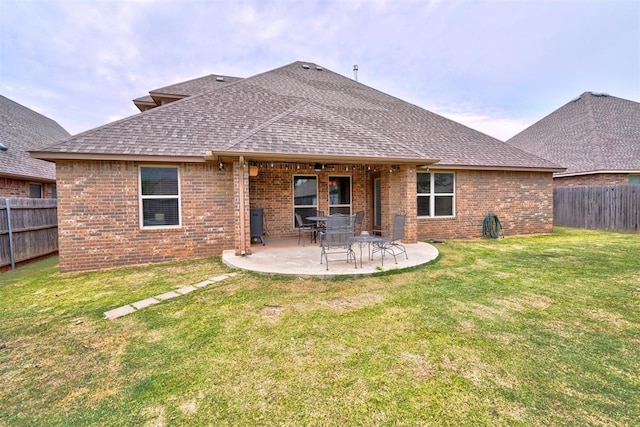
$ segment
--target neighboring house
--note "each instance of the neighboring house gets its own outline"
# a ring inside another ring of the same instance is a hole
[[[577,98],[558,109],[507,141],[511,145],[566,167],[566,171],[554,173],[554,186],[588,186],[626,184],[640,184],[640,103],[604,94],[585,92]]]
[[[241,79],[238,77],[225,76],[212,74],[180,83],[149,91],[149,95],[134,99],[133,102],[141,112],[197,94],[224,87]]]
[[[326,213],[366,211],[363,229],[389,229],[394,212],[407,213],[405,242],[436,238],[480,238],[483,218],[490,211],[498,215],[507,234],[547,233],[552,231],[553,188],[551,175],[563,168],[481,133],[311,63],[297,62],[191,96],[83,133],[36,152],[32,156],[57,162],[60,267],[61,271],[93,269],[221,254],[224,249],[235,248],[237,255],[251,254],[250,208],[263,208],[270,237],[297,236],[294,213],[318,209]]]
[[[56,198],[55,171],[55,164],[50,162],[31,158],[28,150],[36,150],[60,140],[67,138],[71,135],[56,122],[1,95],[0,97],[0,198],[9,197]]]

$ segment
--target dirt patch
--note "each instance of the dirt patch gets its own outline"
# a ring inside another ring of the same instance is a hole
[[[283,307],[279,306],[272,306],[266,305],[268,306],[263,306],[260,310],[260,314],[266,317],[271,318],[278,318],[282,313],[284,309]]]
[[[415,376],[419,378],[428,378],[433,376],[435,371],[435,367],[428,359],[423,356],[414,354],[407,352],[403,352],[401,355],[403,363],[409,367],[412,371]]]
[[[197,411],[197,403],[193,400],[189,400],[180,405],[180,409],[182,413],[188,416],[194,415]]]

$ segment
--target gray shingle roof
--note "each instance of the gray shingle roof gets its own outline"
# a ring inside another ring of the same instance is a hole
[[[43,180],[55,180],[55,165],[49,162],[36,159],[30,157],[28,150],[36,150],[60,140],[68,138],[70,134],[54,121],[1,95],[0,96],[0,142],[9,149],[6,151],[0,151],[0,176],[7,176],[26,179]]]
[[[227,76],[212,74],[205,76],[156,89],[150,91],[150,94],[163,94],[179,96],[190,96],[220,88],[243,79],[239,77]]]
[[[361,156],[383,159],[391,157],[415,161],[422,159],[440,159],[440,165],[456,167],[559,169],[556,164],[524,152],[501,141],[325,69],[317,70],[315,64],[296,62],[273,70],[231,83],[224,87],[189,97],[72,137],[67,141],[50,147],[38,156],[45,158],[55,153],[130,155],[204,156],[207,151],[222,151],[281,154],[307,156],[317,154],[354,158]]]
[[[608,95],[586,92],[578,98],[566,104],[507,141],[510,144],[544,158],[552,160],[568,168],[563,174],[612,171],[640,171],[640,103]]]

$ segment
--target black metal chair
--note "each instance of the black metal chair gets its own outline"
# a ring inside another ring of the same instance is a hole
[[[404,238],[406,219],[406,214],[395,214],[392,228],[390,236],[382,236],[382,241],[374,245],[372,253],[381,252],[382,266],[384,263],[384,257],[385,253],[392,255],[396,264],[397,264],[397,256],[404,253],[408,260],[408,255],[405,246],[398,242]]]
[[[315,222],[305,222],[302,217],[299,213],[295,213],[296,221],[298,225],[298,244],[300,244],[301,238],[303,246],[305,246],[305,235],[309,234],[312,240],[317,231]]]
[[[321,236],[320,247],[321,245],[321,258],[320,263],[326,262],[326,269],[329,270],[329,255],[336,253],[345,253],[347,262],[353,261],[356,269],[357,267],[355,253],[352,248],[352,242],[355,218],[351,215],[347,215],[335,214],[328,217],[325,225],[325,229]]]
[[[360,211],[355,214],[354,235],[360,235],[362,231],[362,227],[365,213],[364,211]]]

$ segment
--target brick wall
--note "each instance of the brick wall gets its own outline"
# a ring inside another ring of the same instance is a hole
[[[178,164],[180,177],[182,227],[177,229],[141,230],[139,224],[138,162],[59,161],[57,165],[58,187],[58,210],[61,271],[101,269],[118,266],[218,255],[225,249],[239,249],[239,205],[240,163],[226,165],[222,171],[214,163]],[[247,178],[244,182],[247,202],[245,209],[246,248],[250,251],[249,208],[260,207],[264,209],[267,237],[298,236],[293,219],[293,175],[317,175],[319,209],[328,212],[328,179],[330,175],[352,176],[352,212],[365,211],[364,230],[372,228],[372,175],[379,174],[382,185],[384,228],[390,228],[393,213],[407,212],[406,241],[481,237],[482,219],[489,212],[495,212],[503,223],[505,235],[552,232],[552,178],[550,173],[479,171],[456,171],[456,218],[416,218],[416,172],[414,167],[404,166],[392,171],[389,167],[377,166],[370,169],[360,166],[337,170],[297,169],[295,165],[260,168],[258,175]]]
[[[43,198],[52,198],[52,192],[55,187],[55,183],[47,183],[9,178],[0,178],[0,198],[29,198],[30,196],[29,185],[33,183],[37,183],[42,185],[42,193]]]
[[[628,174],[618,173],[620,174],[603,173],[601,174],[596,174],[573,176],[554,178],[553,182],[555,187],[589,186],[616,185],[625,185],[629,183]]]
[[[217,165],[207,164],[178,164],[182,197],[181,202],[182,227],[178,229],[142,230],[139,223],[138,178],[138,162],[124,162],[58,161],[57,166],[60,271],[100,269],[118,266],[218,255],[225,249],[234,248],[233,176],[230,170],[219,171]]]
[[[482,236],[482,224],[484,216],[490,212],[496,213],[502,225],[504,235],[547,233],[552,232],[553,216],[553,186],[551,173],[492,171],[455,171],[455,187],[456,213],[455,218],[418,218],[418,237],[422,240],[432,239],[475,238]]]

